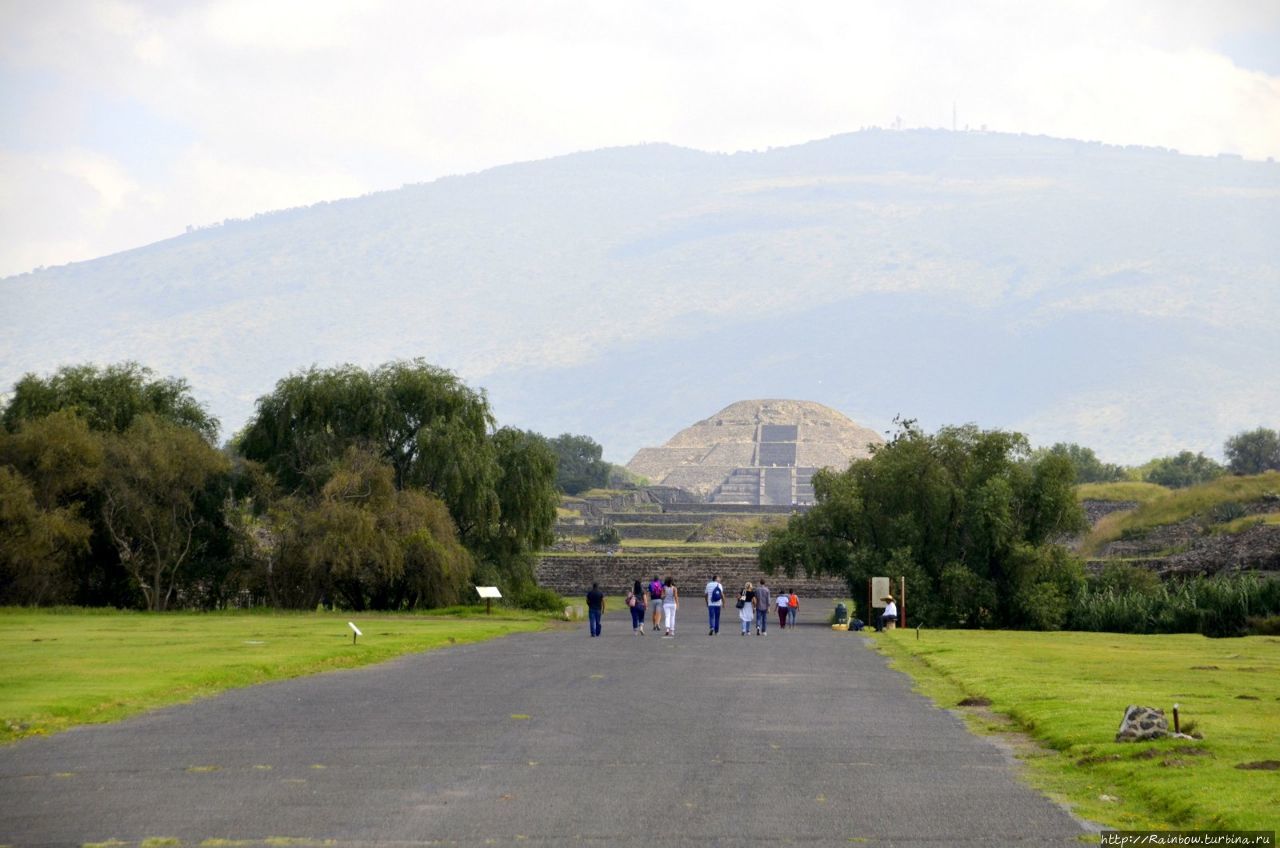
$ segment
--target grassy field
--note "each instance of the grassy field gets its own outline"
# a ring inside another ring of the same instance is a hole
[[[1213,640],[1197,635],[1139,636],[1108,634],[969,631],[922,631],[920,640],[910,629],[876,637],[876,644],[940,706],[954,708],[965,698],[988,699],[989,707],[963,708],[978,729],[993,732],[1011,728],[1023,731],[1047,748],[1022,747],[1032,783],[1071,805],[1079,816],[1116,828],[1280,829],[1280,773],[1261,767],[1243,769],[1238,766],[1261,762],[1280,767],[1280,639],[1271,636]],[[1203,741],[1112,742],[1126,706],[1136,704],[1164,709],[1172,724],[1171,706],[1179,702],[1185,731],[1188,721]]]
[[[505,612],[487,616],[475,608],[462,615],[376,615],[300,613],[189,613],[151,614],[88,610],[46,611],[0,608],[0,743],[35,734],[53,733],[77,725],[112,721],[156,707],[188,701],[231,688],[329,670],[379,662],[408,653],[545,627],[547,617]],[[354,621],[364,634],[354,646],[347,621]]]

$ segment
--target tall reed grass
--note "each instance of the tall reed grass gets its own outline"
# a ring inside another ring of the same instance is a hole
[[[1079,593],[1070,605],[1066,630],[1143,634],[1166,633],[1199,633],[1209,636],[1235,636],[1246,634],[1250,619],[1280,615],[1280,580],[1251,574],[1212,577],[1200,577],[1170,581],[1151,588],[1122,589],[1090,587]]]

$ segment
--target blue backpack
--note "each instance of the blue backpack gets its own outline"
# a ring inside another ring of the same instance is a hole
[[[716,603],[721,601],[723,596],[721,588],[719,584],[716,584],[712,590],[711,595],[711,602]]]

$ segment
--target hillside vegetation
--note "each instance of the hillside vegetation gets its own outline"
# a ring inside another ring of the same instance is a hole
[[[1115,462],[1139,462],[1173,449],[1215,450],[1227,433],[1264,421],[1280,404],[1280,384],[1240,365],[1280,361],[1280,239],[1280,165],[1012,134],[869,130],[791,147],[723,156],[659,144],[592,151],[226,223],[113,256],[0,280],[0,387],[67,362],[135,361],[190,380],[228,433],[237,432],[281,373],[310,365],[363,364],[420,356],[486,388],[500,420],[545,434],[590,432],[619,461],[666,438],[673,422],[690,422],[739,397],[812,398],[882,431],[898,410],[930,425],[967,420],[1028,433],[1037,444],[1064,438],[1093,446]]]
[[[1088,536],[1083,546],[1085,553],[1095,553],[1109,542],[1141,535],[1156,528],[1196,519],[1205,532],[1240,530],[1252,525],[1245,508],[1262,504],[1275,504],[1275,512],[1280,512],[1280,471],[1260,475],[1223,477],[1211,482],[1150,497],[1133,510],[1114,513],[1103,518]],[[1263,510],[1262,517],[1252,519],[1268,524],[1270,510]],[[1104,484],[1125,487],[1149,485],[1148,484]]]

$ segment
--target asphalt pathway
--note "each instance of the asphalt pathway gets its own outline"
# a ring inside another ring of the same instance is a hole
[[[111,725],[84,728],[0,748],[0,845],[27,846],[175,838],[189,846],[213,839],[253,844],[554,845],[780,845],[1075,846],[1085,828],[1056,805],[1017,782],[1010,758],[994,744],[969,734],[959,719],[911,693],[909,681],[864,644],[867,636],[831,632],[811,603],[796,630],[742,638],[729,615],[717,637],[708,637],[702,606],[685,603],[677,637],[635,636],[619,613],[607,615],[602,638],[589,638],[585,629],[535,633],[405,657],[386,664],[253,687]]]

